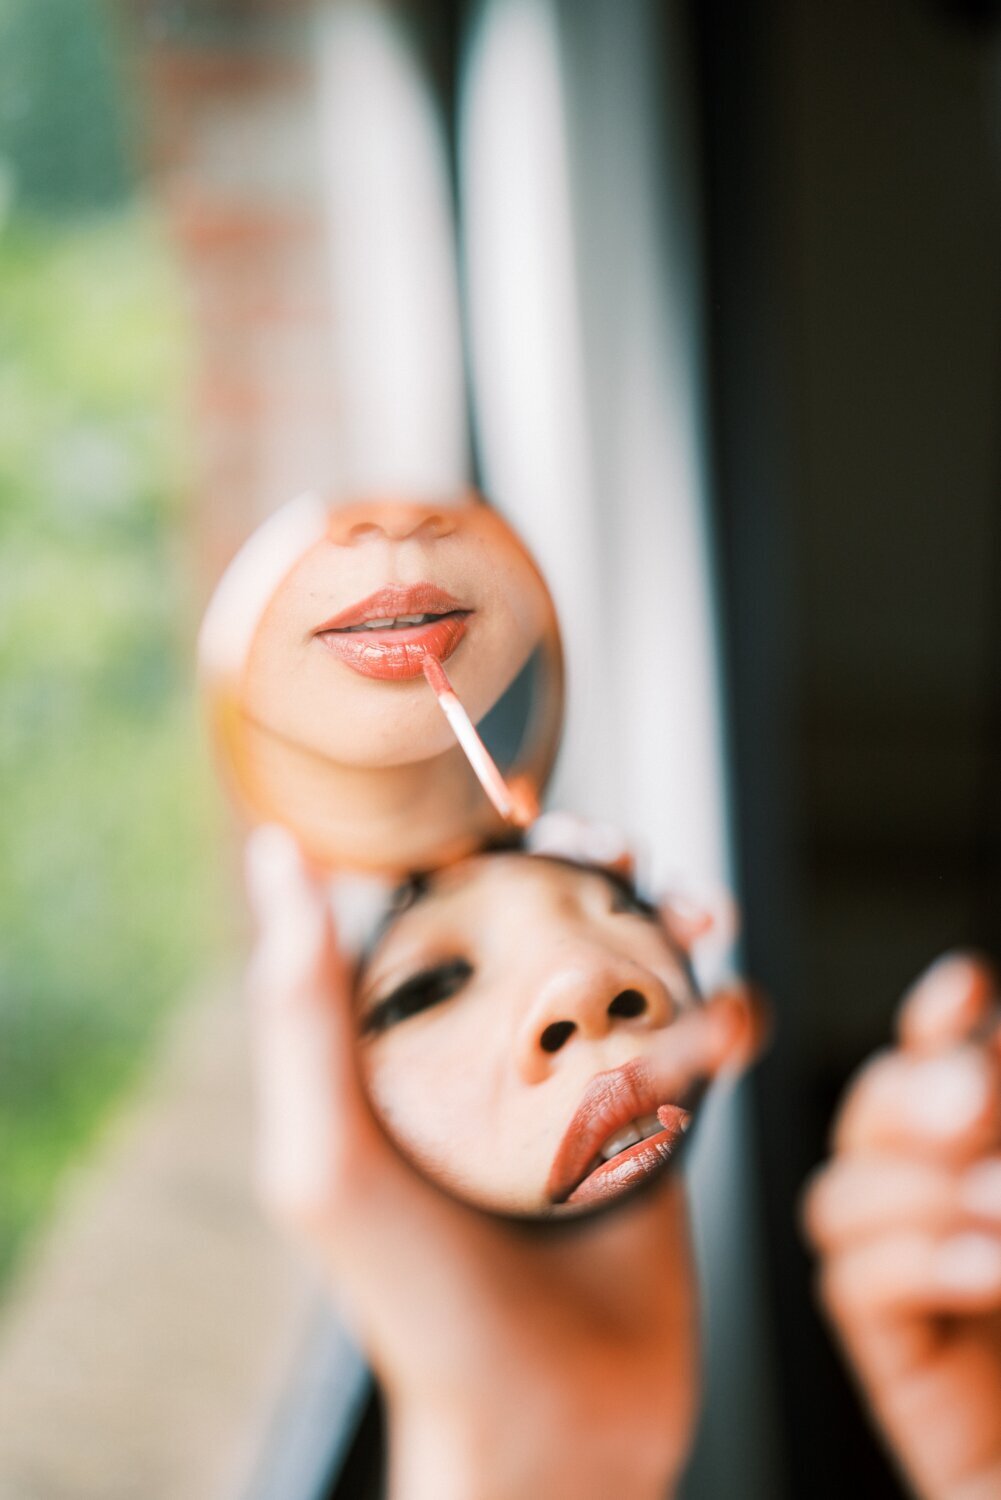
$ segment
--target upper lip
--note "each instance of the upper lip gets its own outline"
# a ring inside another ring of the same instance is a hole
[[[634,1059],[622,1067],[597,1074],[586,1089],[557,1150],[546,1186],[547,1197],[555,1204],[564,1201],[583,1179],[608,1138],[633,1120],[654,1114],[661,1105],[681,1102],[667,1097],[670,1086],[659,1080],[645,1059]]]
[[[371,620],[393,619],[403,616],[425,614],[447,614],[457,611],[465,611],[466,607],[445,590],[429,581],[409,585],[386,585],[315,627],[314,634],[361,625]]]

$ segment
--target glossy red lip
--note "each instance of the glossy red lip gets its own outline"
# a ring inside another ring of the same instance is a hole
[[[443,588],[424,582],[408,586],[392,585],[384,587],[319,625],[312,634],[330,651],[359,674],[379,679],[399,681],[422,677],[424,659],[429,655],[443,661],[452,655],[466,631],[470,611]],[[421,624],[381,629],[358,629],[371,621],[429,614],[436,617]]]
[[[587,1088],[557,1150],[545,1188],[550,1203],[576,1205],[598,1201],[619,1193],[648,1175],[671,1156],[691,1118],[689,1110],[667,1097],[678,1088],[677,1076],[660,1077],[647,1059],[640,1057],[620,1068],[597,1074]],[[601,1145],[631,1121],[656,1114],[664,1130],[630,1147],[607,1162],[598,1161]]]
[[[664,1130],[635,1144],[590,1172],[565,1200],[569,1206],[591,1205],[616,1196],[648,1177],[672,1157],[690,1124],[691,1112],[677,1105],[663,1105],[656,1111]]]
[[[335,615],[315,628],[314,634],[361,625],[373,619],[388,618],[426,613],[444,614],[456,611],[465,612],[467,607],[445,590],[429,582],[420,582],[412,585],[387,585]]]

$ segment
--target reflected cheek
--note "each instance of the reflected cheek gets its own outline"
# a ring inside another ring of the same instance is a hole
[[[488,1061],[481,1056],[482,1067],[476,1067],[477,1052],[459,1047],[446,1053],[393,1045],[396,1039],[390,1035],[373,1045],[363,1060],[363,1074],[373,1109],[389,1135],[432,1179],[492,1206],[527,1213],[545,1206],[545,1184],[552,1151],[544,1144],[549,1135],[538,1113],[538,1100],[526,1099],[521,1110],[518,1098],[502,1097]]]
[[[449,676],[467,711],[476,723],[493,706],[527,660],[531,647],[505,626],[504,619],[495,612],[486,611],[473,616],[465,638],[447,665]]]
[[[304,644],[286,645],[283,656],[256,657],[245,679],[245,697],[251,717],[290,742],[346,765],[385,765],[406,764],[444,754],[455,745],[449,726],[424,682],[402,684],[370,681],[335,659],[317,638]]]
[[[475,1077],[460,1057],[396,1044],[396,1038],[389,1035],[370,1046],[363,1060],[363,1075],[371,1103],[378,1117],[397,1140],[422,1158],[446,1163],[463,1155],[467,1142],[475,1153],[475,1137],[482,1124],[483,1112],[475,1109],[476,1088]]]
[[[514,609],[506,598],[494,596],[478,603],[469,625],[466,637],[449,662],[449,675],[467,710],[476,722],[493,705],[516,678],[542,639],[542,626],[535,618],[535,611]]]

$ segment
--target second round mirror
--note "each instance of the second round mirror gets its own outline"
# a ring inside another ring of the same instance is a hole
[[[357,970],[354,1004],[362,1073],[377,1117],[402,1152],[441,1187],[484,1208],[518,1216],[564,1217],[607,1205],[653,1177],[676,1156],[713,1065],[713,1041],[702,1024],[710,1018],[694,985],[686,955],[657,910],[638,897],[629,880],[614,870],[509,850],[483,853],[405,883]]]
[[[552,767],[563,719],[562,656],[554,610],[542,577],[523,545],[500,516],[472,495],[432,501],[387,497],[334,506],[308,496],[285,507],[251,537],[221,580],[203,624],[200,657],[210,714],[227,781],[253,820],[282,822],[321,868],[363,870],[392,876],[448,862],[530,818]]]

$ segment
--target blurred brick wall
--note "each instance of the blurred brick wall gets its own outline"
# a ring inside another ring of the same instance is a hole
[[[202,5],[194,22],[183,6],[147,6],[137,53],[152,175],[177,251],[190,303],[196,357],[191,402],[198,495],[194,519],[199,589],[207,592],[232,553],[258,521],[290,496],[330,480],[336,419],[326,241],[314,78],[310,55],[310,3]]]

